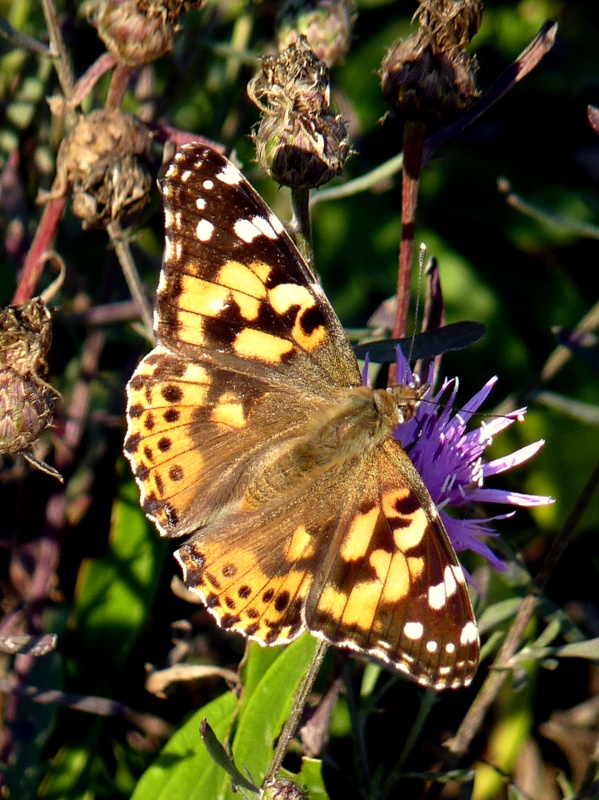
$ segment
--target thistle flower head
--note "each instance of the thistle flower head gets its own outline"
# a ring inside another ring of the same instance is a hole
[[[471,550],[484,557],[495,569],[502,570],[506,568],[485,542],[485,538],[498,536],[493,527],[492,522],[512,516],[514,511],[492,517],[458,518],[447,513],[446,508],[461,509],[474,503],[495,503],[507,506],[531,508],[552,503],[552,498],[485,487],[485,481],[490,477],[507,471],[529,460],[543,447],[545,441],[539,440],[508,455],[486,462],[482,455],[495,436],[517,421],[523,421],[526,409],[518,409],[503,416],[484,421],[477,428],[466,431],[467,424],[490,393],[498,378],[492,378],[467,403],[456,410],[453,406],[459,381],[455,378],[445,381],[437,392],[431,388],[416,409],[413,418],[397,427],[395,434],[415,465],[438,508],[453,545],[456,551]],[[397,362],[397,383],[410,385],[419,380],[412,372],[406,359],[398,347]]]

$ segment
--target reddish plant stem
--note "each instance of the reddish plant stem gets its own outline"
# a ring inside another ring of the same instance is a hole
[[[131,67],[117,63],[117,64],[112,74],[109,88],[105,104],[105,109],[116,109],[120,108],[130,79],[133,71]]]
[[[411,273],[414,260],[414,243],[416,216],[423,143],[426,130],[426,126],[422,123],[409,121],[405,123],[403,148],[404,156],[404,164],[402,186],[402,229],[399,260],[399,270],[397,290],[397,307],[395,323],[393,331],[393,338],[400,338],[406,335],[408,310],[409,306]]]
[[[402,197],[402,223],[397,290],[397,303],[395,320],[392,337],[401,339],[406,333],[410,294],[411,273],[414,257],[414,241],[420,170],[422,161],[422,150],[426,126],[422,123],[407,121],[404,126]],[[389,368],[388,385],[393,386],[396,381],[396,364],[391,364]]]
[[[38,282],[44,267],[44,257],[54,237],[66,203],[65,197],[49,201],[45,207],[33,241],[28,253],[12,303],[19,304],[26,302],[34,296]]]
[[[67,105],[67,109],[73,109],[80,105],[90,94],[94,87],[103,75],[111,69],[113,69],[118,62],[112,53],[104,53],[96,59],[96,60],[78,80],[71,94],[68,98]]]

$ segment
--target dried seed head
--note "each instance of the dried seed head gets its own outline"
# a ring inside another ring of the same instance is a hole
[[[476,63],[463,48],[479,29],[482,13],[482,0],[421,0],[421,7],[415,15],[421,25],[420,30],[412,37],[394,44],[383,61],[381,69],[381,79],[383,95],[403,118],[421,122],[434,126],[441,126],[460,116],[478,95],[475,82]]]
[[[305,37],[301,37],[276,57],[269,56],[262,59],[261,68],[248,85],[248,93],[253,102],[262,110],[262,118],[254,135],[258,159],[273,179],[282,184],[297,187],[315,187],[327,182],[341,171],[350,150],[346,130],[340,116],[330,112],[330,93],[327,67],[310,48]]]
[[[263,788],[260,796],[261,800],[305,800],[307,793],[305,789],[291,780],[283,778],[273,781]]]
[[[40,435],[52,423],[55,402],[60,396],[46,380],[48,371],[46,359],[51,343],[51,316],[42,299],[37,297],[24,304],[0,309],[0,455],[23,455],[44,470],[57,475],[53,469],[35,459],[29,451]]]
[[[79,119],[72,131],[62,142],[57,156],[57,174],[51,193],[39,196],[42,201],[63,197],[72,189],[72,209],[74,214],[83,219],[83,228],[104,227],[113,221],[118,221],[124,225],[130,224],[134,216],[140,212],[149,200],[152,182],[151,159],[151,136],[147,128],[136,119],[117,110],[99,110]]]
[[[450,50],[454,48],[464,48],[476,34],[480,28],[482,20],[483,4],[482,0],[434,0],[430,1],[420,0],[420,7],[414,16],[438,49]]]
[[[181,13],[186,10],[201,7],[206,0],[135,0],[93,0],[86,7],[88,22],[98,29],[98,34],[108,49],[123,63],[133,67],[149,63],[172,50],[177,22]]]
[[[356,18],[356,10],[354,0],[286,0],[282,4],[278,19],[277,41],[279,52],[297,41],[300,35],[304,35],[310,47],[321,61],[330,69],[349,49],[351,38],[351,30]]]

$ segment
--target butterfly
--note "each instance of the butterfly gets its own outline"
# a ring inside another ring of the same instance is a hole
[[[198,143],[181,148],[161,181],[165,219],[165,253],[155,301],[156,347],[142,360],[128,384],[126,453],[140,489],[142,508],[164,537],[189,537],[176,553],[187,586],[200,597],[220,625],[266,645],[282,645],[307,631],[326,642],[381,661],[424,686],[441,689],[469,684],[480,658],[478,633],[464,575],[435,505],[414,464],[393,435],[396,426],[411,418],[427,387],[397,386],[387,390],[366,387],[349,341],[319,283],[282,225],[239,171],[224,156]]]

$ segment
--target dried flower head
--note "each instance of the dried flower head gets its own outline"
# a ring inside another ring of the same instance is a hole
[[[22,305],[0,309],[0,455],[22,455],[39,468],[60,478],[59,474],[52,468],[35,458],[31,452],[31,448],[45,429],[52,423],[55,402],[59,397],[58,392],[46,381],[48,369],[46,359],[51,343],[51,316],[43,300],[37,297]]]
[[[262,110],[262,118],[254,135],[258,159],[273,179],[282,184],[294,187],[315,187],[327,182],[341,171],[350,150],[346,130],[341,118],[330,111],[330,93],[327,67],[310,48],[305,37],[301,37],[276,57],[269,56],[262,59],[260,70],[247,86],[250,99]]]
[[[134,67],[149,63],[172,50],[178,18],[183,11],[202,6],[206,0],[93,0],[86,7],[88,22],[98,29],[98,34],[110,52],[114,54],[121,63]]]
[[[136,119],[117,110],[99,110],[80,118],[71,132],[62,142],[58,152],[56,177],[51,193],[40,193],[40,200],[45,201],[65,196],[72,189],[72,209],[74,214],[82,219],[84,228],[95,227],[104,227],[114,220],[128,225],[148,202],[152,183],[151,160],[151,136],[147,128]]]
[[[281,6],[277,23],[277,38],[279,52],[296,42],[301,35],[305,36],[310,47],[321,61],[330,69],[350,48],[351,30],[356,18],[356,8],[353,0],[285,0]]]
[[[383,94],[397,112],[404,118],[437,126],[444,124],[461,115],[478,95],[475,82],[475,60],[468,55],[464,48],[479,29],[482,15],[482,0],[421,0],[421,7],[415,15],[422,27],[414,36],[393,45],[383,60],[380,74]]]
[[[260,800],[306,800],[307,794],[306,790],[290,779],[282,778],[273,781],[263,788],[260,795]]]

